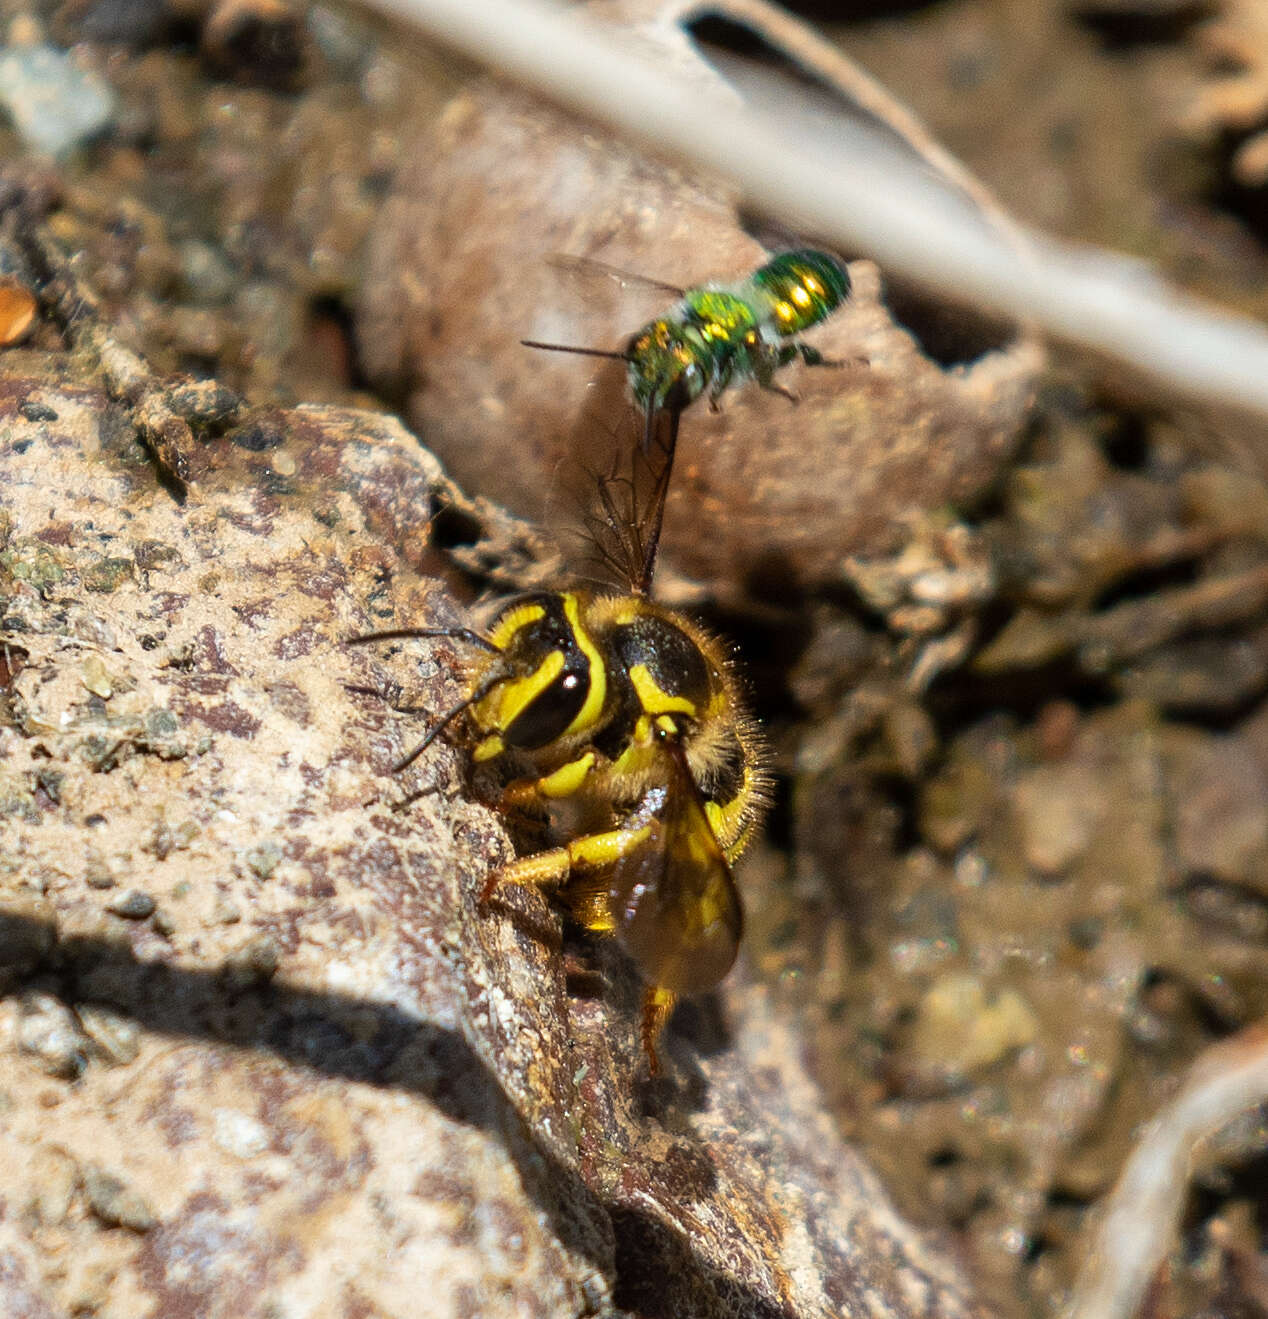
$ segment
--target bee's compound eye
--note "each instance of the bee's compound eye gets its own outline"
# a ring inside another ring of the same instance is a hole
[[[566,671],[528,701],[502,732],[506,745],[523,750],[535,750],[564,735],[584,704],[589,690],[588,674],[575,671]]]

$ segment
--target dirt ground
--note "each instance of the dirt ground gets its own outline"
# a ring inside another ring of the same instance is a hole
[[[949,483],[901,525],[765,561],[706,563],[669,539],[675,582],[735,644],[772,746],[778,788],[770,825],[743,868],[749,973],[799,1033],[802,1055],[837,1126],[878,1171],[901,1210],[962,1259],[985,1300],[1006,1316],[1057,1314],[1081,1260],[1089,1211],[1114,1182],[1138,1129],[1172,1094],[1202,1049],[1268,1014],[1268,437],[1257,427],[1161,400],[1059,348],[1037,381],[1026,378],[972,435],[990,434],[968,496]],[[109,92],[99,123],[52,163],[12,119],[0,122],[0,165],[46,195],[49,226],[101,300],[103,319],[158,372],[213,378],[258,405],[351,404],[404,413],[475,497],[459,455],[467,420],[447,401],[443,428],[428,414],[426,375],[441,359],[384,358],[382,294],[416,278],[435,320],[459,317],[418,273],[384,259],[383,207],[453,96],[475,86],[476,73],[342,9],[293,13],[265,0],[0,0],[10,56],[49,43]],[[1262,318],[1268,313],[1268,24],[1258,0],[947,0],[931,5],[863,0],[803,10],[907,105],[1025,222],[1144,257],[1182,285]],[[1157,1315],[1268,1317],[1268,1109],[1206,1153],[1196,1170],[1179,1243],[1149,1302]],[[882,271],[873,291],[925,358],[938,360],[939,322],[886,292]],[[958,592],[937,617],[914,616],[918,583],[938,571]],[[702,447],[688,476],[728,510],[737,496],[708,480],[719,449]],[[956,640],[922,685],[909,681],[917,642]],[[514,418],[497,417],[500,448],[485,460],[520,477]],[[0,360],[57,346],[58,331],[44,324]],[[725,24],[702,23],[700,40],[735,45]],[[973,367],[961,354],[939,363],[946,375]],[[480,269],[464,285],[496,297]]]

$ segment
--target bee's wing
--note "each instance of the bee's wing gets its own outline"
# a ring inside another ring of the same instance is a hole
[[[680,297],[684,296],[685,290],[679,286],[660,280],[628,271],[618,267],[583,256],[560,254],[553,254],[547,258],[548,264],[559,270],[586,277],[592,275],[614,280],[623,287],[639,286]]]
[[[588,410],[578,419],[569,443],[572,462],[557,474],[556,485],[562,508],[573,516],[554,519],[567,525],[580,512],[583,529],[576,559],[593,564],[603,584],[623,591],[649,595],[678,436],[679,413],[660,410],[646,416],[619,394],[603,416]]]
[[[552,525],[575,526],[580,512],[586,543],[577,558],[595,565],[603,584],[646,595],[650,590],[677,441],[679,414],[677,410],[639,408],[631,399],[624,360],[603,362],[578,397],[581,405],[565,445],[568,459],[555,474],[548,511]],[[666,296],[683,297],[684,290],[673,284],[637,275],[587,257],[554,254],[544,259],[550,266],[591,287],[587,295],[576,289],[579,305],[624,326],[624,335],[634,333],[648,318],[666,311]],[[615,348],[612,343],[592,344],[601,354]]]
[[[728,863],[705,813],[703,800],[679,745],[667,748],[668,783],[650,790],[625,826],[646,829],[645,837],[613,866],[610,884],[611,911],[618,937],[650,984],[685,995],[704,991],[716,986],[733,964],[741,937],[743,920],[740,900]]]

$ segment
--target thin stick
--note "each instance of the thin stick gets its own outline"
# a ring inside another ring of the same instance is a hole
[[[1024,322],[1030,319],[1056,334],[1131,364],[1185,393],[1268,412],[1268,332],[1248,319],[1173,291],[1139,261],[1026,234],[1025,256],[927,178],[927,170],[873,131],[855,131],[843,120],[834,143],[804,142],[774,114],[749,112],[719,97],[702,106],[701,89],[673,76],[668,62],[653,66],[628,42],[574,10],[532,0],[369,0],[379,10],[403,16],[449,46],[678,163],[738,185],[748,204],[783,223],[876,258],[884,267]]]
[[[1196,1146],[1240,1115],[1268,1099],[1268,1026],[1261,1022],[1208,1049],[1195,1063],[1180,1093],[1145,1129],[1099,1216],[1099,1228],[1088,1246],[1083,1269],[1065,1319],[1132,1319],[1174,1239],[1184,1203]]]

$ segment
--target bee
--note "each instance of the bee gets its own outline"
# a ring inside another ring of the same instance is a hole
[[[808,366],[841,366],[796,337],[833,314],[848,297],[852,283],[845,265],[834,255],[811,248],[781,252],[738,283],[711,282],[687,290],[652,280],[643,281],[677,295],[679,302],[631,336],[623,352],[525,340],[525,346],[622,360],[627,363],[628,389],[644,417],[644,450],[648,450],[658,414],[669,413],[674,419],[707,390],[710,406],[716,410],[719,398],[729,387],[750,380],[793,401],[794,396],[774,381],[775,372],[799,358]],[[581,258],[580,263],[596,266],[617,278],[624,277],[614,269]]]
[[[591,520],[596,545],[621,585],[612,591],[577,588],[518,595],[503,602],[487,628],[402,629],[355,638],[452,637],[469,647],[464,695],[395,768],[399,771],[418,757],[443,729],[460,719],[472,764],[497,770],[498,804],[510,813],[541,817],[567,805],[582,827],[490,874],[479,896],[483,904],[503,884],[530,884],[553,890],[582,928],[616,938],[645,980],[639,1035],[653,1074],[660,1071],[656,1043],[678,997],[713,989],[732,967],[741,938],[744,915],[731,867],[751,838],[766,805],[768,780],[755,724],[744,708],[735,671],[722,645],[695,622],[651,599],[651,585],[677,435],[677,426],[659,428],[650,454],[634,439],[629,447],[638,472],[598,482],[603,514]]]

